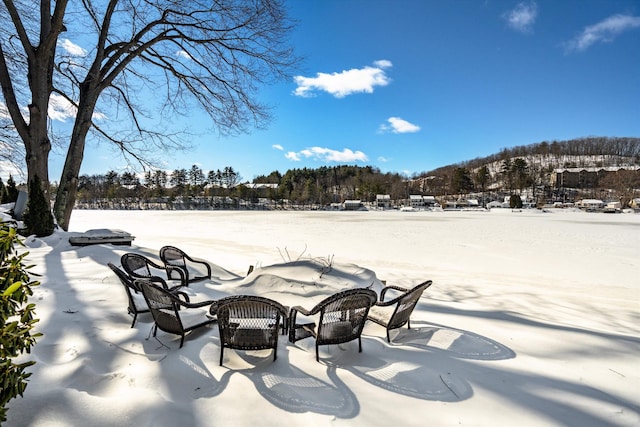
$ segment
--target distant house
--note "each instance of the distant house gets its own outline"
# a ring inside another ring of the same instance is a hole
[[[347,210],[358,210],[362,208],[363,206],[361,200],[345,200],[344,203],[344,209]]]
[[[575,204],[578,208],[587,210],[587,211],[603,209],[605,204],[602,200],[596,199],[584,199]]]
[[[409,204],[412,208],[416,209],[417,208],[423,208],[425,205],[424,199],[422,195],[410,195],[409,198]]]
[[[439,205],[436,199],[435,200],[435,196],[425,195],[426,196],[422,196],[423,200],[424,206],[429,207],[434,207]]]
[[[614,213],[621,212],[622,206],[621,202],[617,201],[615,201],[607,203],[603,210],[603,212],[608,213]]]
[[[391,208],[391,200],[390,195],[386,194],[379,194],[377,195],[376,196],[376,207],[380,209],[387,209]]]

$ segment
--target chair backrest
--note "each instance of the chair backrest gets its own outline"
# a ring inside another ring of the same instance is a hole
[[[126,290],[129,301],[129,306],[131,310],[136,310],[136,306],[132,296],[132,292],[139,292],[140,290],[132,279],[126,273],[112,263],[110,261],[107,266],[114,272],[121,282]]]
[[[135,277],[152,277],[152,275],[149,266],[149,260],[145,257],[141,255],[133,253],[124,253],[121,258],[121,264],[123,268],[130,276]]]
[[[216,313],[220,334],[220,338],[224,346],[231,348],[248,350],[274,348],[277,344],[280,323],[286,318],[286,310],[280,303],[264,297],[248,295],[241,295],[224,298],[218,301]]]
[[[163,263],[171,265],[178,266],[186,267],[186,262],[185,258],[186,254],[181,250],[173,246],[165,246],[160,249],[159,255]]]
[[[388,329],[394,329],[403,326],[408,322],[413,311],[419,299],[424,291],[433,283],[430,279],[416,286],[397,298],[397,304],[394,312],[389,321]]]
[[[361,335],[370,307],[376,302],[377,296],[373,290],[367,289],[351,289],[333,295],[320,303],[315,307],[320,307],[320,319],[316,334],[316,340],[318,344],[336,344],[350,341],[357,338]]]
[[[133,278],[147,278],[152,280],[150,281],[166,283],[163,278],[158,275],[161,271],[166,274],[164,267],[159,265],[142,255],[134,253],[124,253],[121,258],[121,264],[126,273]]]
[[[112,263],[110,261],[107,265],[116,275],[125,287],[129,289],[133,289],[135,291],[139,291],[134,281],[126,273]]]
[[[185,331],[178,312],[179,308],[177,303],[171,298],[169,291],[157,285],[148,280],[139,279],[135,282],[141,288],[146,301],[156,324],[158,328],[167,332],[181,334]]]

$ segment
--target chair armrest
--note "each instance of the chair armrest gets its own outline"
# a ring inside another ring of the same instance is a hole
[[[188,294],[182,291],[175,289],[169,291],[179,299],[181,297],[185,300],[183,301],[179,301],[179,302],[182,306],[183,302],[185,303],[190,303],[190,298]]]
[[[408,290],[409,289],[398,286],[392,285],[390,285],[383,288],[380,293],[380,298],[379,302],[383,302],[384,300],[385,295],[388,290],[393,290],[401,292],[407,292]]]
[[[197,261],[201,263],[206,266],[207,272],[207,277],[210,278],[211,278],[212,274],[211,267],[208,262],[202,261]]]
[[[307,329],[309,326],[313,329],[316,325],[313,323],[309,323],[302,325],[297,325],[296,322],[297,312],[301,313],[306,316],[313,314],[312,311],[309,311],[300,306],[295,306],[290,309],[288,318],[289,342],[294,343],[297,341],[309,337],[314,334]]]
[[[294,315],[292,314],[295,312],[299,312],[307,316],[313,314],[312,312],[300,306],[295,306],[291,308],[289,314],[290,317]]]
[[[188,281],[187,274],[181,266],[166,265],[165,267],[161,267],[162,269],[166,271],[168,279],[171,279],[171,275],[174,271],[177,272],[180,277],[180,281],[182,286],[186,286],[188,285]]]
[[[205,300],[207,301],[203,301],[191,303],[181,303],[184,307],[191,308],[199,308],[207,306],[213,306],[211,305],[218,303],[214,300]]]
[[[166,268],[162,265],[160,265],[147,258],[146,262],[151,266],[157,269],[163,270]]]

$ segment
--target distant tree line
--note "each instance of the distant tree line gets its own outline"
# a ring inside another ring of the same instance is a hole
[[[322,206],[354,199],[367,203],[375,202],[377,194],[387,194],[395,201],[403,201],[413,194],[432,195],[444,200],[479,194],[482,200],[498,200],[506,195],[518,195],[536,202],[544,202],[560,198],[595,196],[606,190],[618,197],[634,198],[634,191],[640,189],[640,173],[632,168],[606,177],[589,187],[579,191],[554,188],[551,184],[553,169],[575,167],[640,166],[640,138],[583,138],[578,140],[545,142],[503,150],[496,155],[444,167],[409,178],[397,173],[383,173],[375,167],[344,165],[330,167],[291,169],[283,174],[278,171],[255,177],[252,182],[241,183],[242,177],[231,167],[205,172],[195,164],[189,169],[177,169],[172,172],[158,170],[146,172],[142,178],[132,172],[119,173],[111,171],[104,175],[81,176],[79,183],[79,202],[101,199],[153,200],[161,198],[168,201],[187,198],[209,198],[212,206],[214,198],[235,198],[257,203],[260,198],[279,203]]]
[[[220,170],[210,171],[206,173],[195,164],[189,169],[177,169],[172,172],[159,170],[146,172],[142,179],[134,173],[126,171],[120,174],[113,170],[103,175],[82,175],[79,180],[78,200],[82,203],[98,200],[133,199],[154,200],[162,199],[171,201],[186,198],[218,198],[225,197],[240,198],[256,202],[261,198],[303,205],[324,205],[341,202],[347,199],[358,199],[370,202],[375,200],[377,194],[392,194],[394,198],[406,198],[412,184],[404,177],[396,173],[381,173],[379,169],[369,166],[362,167],[349,165],[311,169],[306,168],[289,170],[283,175],[278,171],[256,177],[252,183],[240,183],[242,178],[231,166]]]
[[[83,175],[79,177],[79,186],[78,190],[79,200],[138,198],[170,198],[209,195],[224,196],[230,196],[236,191],[234,187],[242,178],[230,165],[221,170],[212,170],[205,173],[198,165],[194,165],[189,169],[177,169],[172,172],[162,170],[146,171],[142,179],[134,172],[126,171],[120,174],[112,170],[105,174]]]

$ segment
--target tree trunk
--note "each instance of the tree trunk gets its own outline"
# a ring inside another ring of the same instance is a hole
[[[86,137],[91,126],[91,120],[97,99],[95,93],[99,92],[95,89],[83,89],[81,84],[80,103],[79,101],[80,109],[78,111],[72,134],[55,201],[54,208],[54,215],[58,224],[63,230],[68,231],[72,211],[77,197],[79,174],[84,154],[84,150],[86,141]]]
[[[25,143],[25,150],[27,170],[27,176],[30,178],[37,176],[41,179],[41,187],[50,210],[51,206],[51,201],[49,193],[49,177],[48,158],[51,148],[51,143],[48,136],[47,127],[47,113],[42,114],[34,104],[29,105],[30,115],[29,138]],[[44,106],[49,104],[45,101]]]

